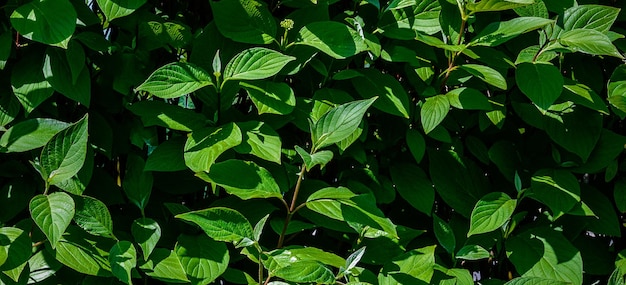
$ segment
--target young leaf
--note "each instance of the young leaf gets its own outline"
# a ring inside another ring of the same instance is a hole
[[[363,36],[353,29],[341,23],[333,21],[321,21],[308,24],[301,28],[298,34],[299,36],[296,44],[308,45],[317,49],[336,59],[343,59],[357,54],[368,49],[367,45]]]
[[[260,81],[256,82],[240,82],[240,84],[247,92],[252,101],[257,108],[259,114],[265,114],[263,113],[285,115],[291,113],[295,107],[296,101],[293,89],[290,86],[283,82],[277,83],[269,81]]]
[[[53,137],[62,130],[67,128],[70,124],[53,119],[43,118],[38,118],[34,119],[30,119],[17,123],[6,131],[0,138],[0,152],[23,152],[35,149],[44,146]]]
[[[459,250],[456,255],[456,259],[472,260],[476,260],[485,259],[491,257],[490,253],[485,249],[482,247],[478,245],[466,245]]]
[[[351,254],[350,255],[346,260],[346,262],[344,266],[344,272],[348,272],[357,266],[364,254],[365,254],[366,246],[363,246]]]
[[[121,281],[129,285],[132,285],[132,281],[131,270],[136,267],[137,260],[136,251],[132,243],[128,241],[120,241],[113,246],[110,251],[109,256],[109,261],[111,265],[111,269],[114,276],[116,277]]]
[[[194,132],[188,137],[184,150],[184,157],[186,165],[194,172],[208,171],[219,156],[227,150],[241,144],[242,140],[242,134],[240,128],[235,124],[231,122],[218,128],[207,128],[198,130]]]
[[[131,232],[133,237],[135,241],[141,248],[144,260],[148,260],[148,259],[155,248],[158,242],[161,237],[161,229],[159,225],[155,220],[148,218],[140,218],[133,221],[131,228]]]
[[[507,90],[507,84],[506,80],[499,72],[492,68],[487,66],[475,64],[463,64],[458,67],[462,69],[486,83],[503,90]]]
[[[549,63],[522,63],[518,65],[515,75],[516,82],[521,91],[529,98],[540,108],[543,110],[547,110],[556,100],[562,92],[564,81],[563,77],[558,69],[553,65]]]
[[[198,177],[208,182],[213,183],[222,187],[229,193],[245,200],[256,198],[282,198],[282,194],[278,185],[270,172],[264,168],[259,166],[253,162],[232,159],[226,161],[214,164],[208,173],[203,172],[195,173]]]
[[[175,252],[179,259],[188,277],[188,279],[197,284],[209,284],[222,274],[227,268],[230,260],[227,247],[224,243],[215,241],[204,235],[193,236],[185,235],[179,235],[177,243],[175,247]]]
[[[134,204],[142,211],[145,209],[151,195],[153,183],[153,178],[152,173],[148,171],[144,171],[145,163],[143,159],[137,155],[131,153],[127,158],[125,175],[122,184],[125,193],[129,200]]]
[[[243,51],[230,60],[226,66],[224,72],[224,81],[231,80],[255,80],[264,79],[276,75],[288,62],[295,60],[295,57],[284,55],[276,51],[259,47],[254,47]]]
[[[14,10],[10,17],[11,25],[23,36],[28,39],[46,44],[58,46],[66,48],[71,37],[75,30],[77,17],[76,11],[70,1],[64,0],[56,1],[36,0],[25,4]]]
[[[61,192],[56,192],[49,195],[37,195],[29,202],[29,209],[32,218],[37,225],[47,237],[53,249],[55,248],[59,240],[69,225],[75,213],[75,205],[73,200],[68,194]]]
[[[86,157],[87,149],[87,141],[88,115],[85,115],[82,119],[69,127],[58,133],[46,144],[42,150],[40,161],[42,168],[42,176],[47,183],[54,185],[70,178],[78,173],[83,166]]]
[[[135,89],[138,91],[145,91],[155,96],[166,99],[171,98],[176,98],[193,92],[203,87],[212,85],[214,84],[209,74],[201,68],[191,63],[174,62],[161,67],[155,71],[140,85]]]
[[[87,232],[91,234],[115,239],[113,232],[113,224],[109,210],[105,204],[97,199],[86,196],[74,196],[74,200],[76,208],[74,217],[74,221]]]
[[[260,241],[260,238],[263,232],[263,230],[267,221],[269,217],[269,214],[267,214],[256,224],[253,230],[254,234],[254,241]]]
[[[425,102],[422,106],[420,113],[421,121],[425,133],[428,134],[434,129],[444,120],[448,113],[450,108],[450,104],[448,98],[444,95],[437,95],[432,97],[427,98]]]
[[[157,247],[151,255],[149,259],[147,257],[145,262],[138,267],[147,275],[159,280],[171,283],[186,283],[190,281],[187,276],[183,267],[178,257],[175,252],[168,249],[158,248]]]
[[[320,168],[324,168],[325,165],[332,160],[333,156],[333,152],[328,150],[320,151],[317,152],[312,155],[305,150],[298,146],[295,146],[295,149],[304,162],[306,168],[308,172],[317,165],[320,165]]]
[[[497,46],[524,33],[541,28],[554,22],[553,20],[537,17],[519,17],[508,21],[492,23],[480,31],[480,33],[471,41],[470,45],[491,46]]]
[[[122,1],[108,0],[97,0],[98,5],[106,17],[107,21],[109,21],[129,15],[146,3],[146,0],[126,0]]]
[[[499,228],[507,222],[515,210],[517,200],[511,199],[507,194],[500,192],[493,192],[486,195],[479,200],[471,213],[470,222],[470,228],[467,235],[468,237],[472,235],[490,232]]]
[[[254,231],[248,220],[241,214],[235,210],[229,208],[219,207],[215,207],[176,215],[177,218],[193,223],[199,226],[208,236],[217,241],[233,242],[233,243],[237,244],[245,239],[249,239],[254,240]]]
[[[325,114],[316,122],[311,127],[312,130],[311,135],[315,150],[338,142],[350,136],[356,129],[360,123],[363,116],[368,109],[378,97],[374,97],[366,100],[360,100],[340,105]]]
[[[222,35],[237,42],[252,44],[268,44],[273,42],[277,32],[276,22],[265,2],[253,0],[235,0],[231,1],[210,1],[216,26]]]
[[[251,154],[265,160],[281,164],[281,156],[282,144],[279,136],[269,125],[262,122],[254,121],[248,121],[250,122],[237,123],[243,135],[242,138],[242,143],[234,147],[234,150],[240,153]]]

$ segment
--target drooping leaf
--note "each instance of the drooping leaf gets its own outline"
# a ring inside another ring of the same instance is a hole
[[[188,279],[192,281],[192,284],[209,284],[222,274],[223,274],[228,266],[230,258],[228,253],[228,249],[224,243],[215,241],[204,235],[193,236],[185,235],[179,235],[177,243],[175,247],[175,252],[179,259],[187,275]]]
[[[209,74],[201,68],[191,63],[174,62],[161,67],[155,71],[140,85],[135,89],[138,91],[145,91],[155,96],[162,98],[176,98],[186,94],[191,93],[203,87],[212,85],[214,84]]]
[[[589,159],[594,149],[597,144],[602,133],[602,126],[603,118],[600,113],[584,108],[579,108],[574,112],[564,113],[556,119],[548,116],[544,117],[545,121],[545,130],[552,140],[567,150],[575,154],[585,162]]]
[[[37,195],[30,201],[29,208],[30,213],[33,220],[46,236],[50,242],[52,248],[55,248],[61,237],[69,225],[75,213],[75,205],[73,200],[68,194],[61,192],[56,192],[49,195]]]
[[[553,20],[537,17],[519,17],[508,21],[492,23],[480,31],[478,35],[472,39],[471,43],[472,45],[491,46],[497,46],[524,33],[541,28],[554,22]],[[493,1],[495,0],[484,1],[480,1],[479,3]],[[497,0],[501,2],[506,2],[503,0]]]
[[[288,62],[295,60],[295,57],[284,55],[279,52],[265,48],[256,47],[255,47],[242,51],[229,61],[224,70],[224,81],[231,80],[255,80],[264,79],[276,75]]]
[[[43,146],[55,135],[70,125],[67,123],[53,119],[43,118],[36,118],[23,121],[16,124],[7,130],[0,138],[0,149],[3,152],[23,152],[35,149]]]
[[[503,90],[507,90],[507,83],[504,77],[499,72],[492,68],[484,65],[474,64],[463,64],[458,67],[486,83]]]
[[[89,275],[106,277],[111,276],[111,267],[108,259],[109,251],[115,242],[114,240],[87,234],[79,228],[74,226],[69,226],[64,236],[60,239],[56,247],[52,252],[56,259],[63,264],[78,272]]]
[[[539,171],[534,174],[531,180],[531,187],[527,195],[530,197],[543,203],[551,209],[555,218],[571,210],[580,200],[580,186],[575,176],[569,172],[564,170],[551,170],[545,169]]]
[[[298,34],[297,44],[307,45],[315,48],[336,59],[343,59],[357,54],[368,49],[364,36],[358,32],[342,23],[331,21],[321,21],[308,24],[301,28]]]
[[[240,153],[252,154],[253,155],[266,160],[280,164],[281,162],[281,156],[282,144],[279,135],[269,125],[262,122],[254,121],[248,121],[250,122],[237,123],[242,133],[242,142],[233,149]]]
[[[409,129],[406,134],[406,142],[409,149],[411,153],[415,159],[417,163],[421,162],[421,161],[424,156],[426,149],[426,144],[425,140],[419,131],[415,130]]]
[[[136,10],[146,3],[146,0],[96,0],[100,8],[106,17],[107,21],[111,21],[115,19],[127,16],[131,14]]]
[[[165,127],[170,129],[190,132],[197,129],[204,127],[208,119],[203,115],[188,109],[158,101],[140,101],[128,107],[130,111],[139,116],[146,127],[155,125]]]
[[[434,273],[435,260],[434,251],[436,246],[433,245],[409,251],[399,256],[395,257],[392,261],[385,264],[378,276],[378,280],[379,284],[384,285],[411,284],[429,284]]]
[[[554,65],[547,63],[522,63],[518,65],[516,72],[516,82],[521,91],[537,105],[543,110],[547,110],[556,100],[562,92],[564,81],[560,71]]]
[[[371,106],[378,97],[374,97],[366,100],[360,100],[340,105],[326,113],[316,122],[311,127],[311,138],[313,142],[315,150],[338,142],[348,137],[355,131],[368,108]]]
[[[134,204],[141,210],[145,209],[152,193],[153,179],[152,173],[148,171],[144,171],[145,163],[143,159],[137,155],[131,153],[127,158],[125,175],[122,182],[122,186],[126,195],[130,201]]]
[[[425,214],[430,216],[435,198],[435,191],[430,180],[427,177],[423,170],[413,164],[404,163],[402,164],[396,164],[390,168],[391,179],[401,197],[416,209]]]
[[[472,235],[490,232],[499,228],[507,222],[515,210],[517,200],[510,198],[506,193],[498,192],[493,192],[482,197],[477,203],[472,212],[470,219],[470,228],[467,235],[468,237]]]
[[[146,258],[145,263],[141,264],[139,267],[145,274],[153,278],[167,282],[174,283],[187,283],[189,280],[179,259],[175,252],[167,249],[156,248],[150,258]]]
[[[31,112],[43,102],[53,95],[54,90],[41,71],[43,67],[42,58],[33,56],[22,60],[12,69],[11,78],[11,85],[13,92],[27,113]],[[10,96],[6,96],[6,100],[12,97]]]
[[[87,150],[87,143],[88,115],[85,115],[82,119],[53,136],[50,141],[46,144],[42,150],[40,160],[42,176],[47,183],[54,185],[69,179],[78,173],[83,166],[86,158]]]
[[[268,44],[273,42],[277,32],[276,23],[268,8],[266,3],[254,0],[250,1],[239,0],[235,1],[210,1],[216,25],[222,35],[237,42],[253,44]]]
[[[77,80],[72,80],[72,72],[70,64],[70,55],[63,51],[53,47],[49,47],[46,51],[44,59],[43,70],[44,77],[55,90],[72,100],[89,107],[91,98],[91,83],[89,69],[82,63],[82,69],[78,70]]]
[[[277,83],[269,81],[259,81],[257,82],[241,82],[240,84],[247,92],[250,98],[257,108],[259,114],[265,114],[263,113],[285,115],[291,113],[295,107],[296,101],[293,89],[285,83]]]
[[[23,36],[31,40],[46,44],[58,46],[66,48],[71,37],[75,30],[77,17],[76,11],[70,2],[66,0],[57,1],[37,0],[25,4],[14,10],[10,17],[12,26]]]
[[[76,223],[88,233],[100,236],[114,238],[113,229],[113,224],[110,213],[106,205],[99,200],[88,196],[74,196],[74,202],[76,208],[74,218],[73,218]]]
[[[378,109],[387,113],[405,118],[409,118],[410,107],[409,96],[402,85],[392,76],[388,74],[384,74],[375,69],[365,69],[358,72],[363,76],[356,77],[352,79],[353,85],[359,94],[364,98],[371,98],[378,95],[378,99],[374,102],[373,106]]]
[[[456,245],[456,239],[452,227],[446,222],[440,218],[435,214],[433,214],[433,231],[437,239],[443,248],[450,254],[454,254]]]
[[[208,182],[213,183],[222,187],[229,193],[242,199],[265,198],[282,198],[281,191],[276,181],[268,170],[252,162],[231,159],[213,165],[208,173],[200,172],[195,175]]]
[[[140,246],[144,260],[148,260],[156,246],[161,237],[161,228],[158,223],[154,220],[150,218],[140,218],[133,221],[131,228],[131,232],[134,239],[136,243]],[[158,260],[158,258],[153,258],[153,260]]]
[[[237,244],[246,239],[254,240],[253,229],[249,221],[240,213],[233,209],[221,207],[216,207],[190,212],[177,215],[176,218],[191,222],[198,225],[208,236],[217,241],[233,242],[233,243]]]
[[[427,98],[420,111],[420,116],[422,125],[426,134],[430,133],[432,131],[444,120],[448,113],[450,108],[450,103],[448,99],[445,95],[438,95],[431,97]]]
[[[132,285],[132,280],[131,270],[136,267],[137,262],[137,258],[136,251],[134,246],[131,242],[127,241],[118,241],[111,249],[109,255],[109,261],[111,265],[111,270],[113,275],[123,282],[129,285]]]

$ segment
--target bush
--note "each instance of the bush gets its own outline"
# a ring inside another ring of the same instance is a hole
[[[383,1],[293,0],[147,1],[11,0],[4,6],[0,29],[0,89],[0,284],[189,284],[474,284],[626,284],[626,245],[623,239],[626,207],[626,127],[625,14],[623,1],[559,0],[401,0]]]

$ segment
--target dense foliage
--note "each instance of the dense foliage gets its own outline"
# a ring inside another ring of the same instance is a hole
[[[474,284],[626,284],[626,216],[626,69],[623,53],[626,49],[624,1],[564,0],[268,0],[10,0],[3,6],[0,22],[0,284],[286,284]]]

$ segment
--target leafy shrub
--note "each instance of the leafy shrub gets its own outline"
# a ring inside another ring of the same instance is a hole
[[[10,0],[4,6],[0,29],[0,209],[0,284],[149,284],[180,283],[203,284],[474,284],[625,284],[626,256],[623,238],[626,195],[625,165],[626,67],[623,63],[625,15],[617,1],[565,0],[395,0],[389,1],[225,0],[151,1]]]

